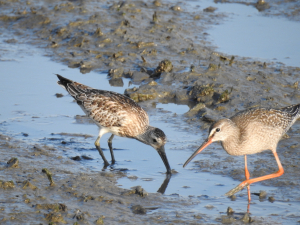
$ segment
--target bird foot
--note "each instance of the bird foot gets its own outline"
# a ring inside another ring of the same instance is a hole
[[[103,169],[105,169],[110,165],[107,161],[105,162],[104,163]]]
[[[245,183],[244,182],[240,184],[226,193],[225,195],[230,197],[231,196],[240,191],[244,188],[250,185],[251,184]]]

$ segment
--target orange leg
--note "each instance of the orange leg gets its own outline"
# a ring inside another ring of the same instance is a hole
[[[249,181],[250,175],[250,174],[247,167],[247,155],[244,155],[245,163],[245,173],[246,181]],[[251,199],[250,186],[251,185],[247,186],[248,196],[248,201],[250,204]]]
[[[249,185],[253,183],[269,179],[281,176],[284,172],[284,170],[282,166],[277,153],[275,152],[273,152],[275,158],[278,165],[279,170],[276,172],[272,174],[267,175],[260,177],[247,180],[243,181],[239,186],[243,188],[244,187],[247,185]]]

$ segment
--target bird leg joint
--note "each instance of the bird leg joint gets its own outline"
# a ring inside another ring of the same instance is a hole
[[[226,193],[225,195],[230,197],[231,196],[240,191],[244,188],[250,185],[248,184],[250,183],[248,183],[245,181],[243,182],[237,186]]]

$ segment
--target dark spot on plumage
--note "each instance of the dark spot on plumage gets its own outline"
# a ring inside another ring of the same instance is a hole
[[[83,105],[83,102],[78,100],[77,101],[78,106],[79,105]]]

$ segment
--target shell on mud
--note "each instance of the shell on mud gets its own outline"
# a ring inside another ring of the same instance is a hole
[[[160,76],[162,72],[168,72],[172,71],[173,67],[172,62],[169,60],[164,60],[160,62],[158,66],[155,70],[153,75],[156,76]]]

